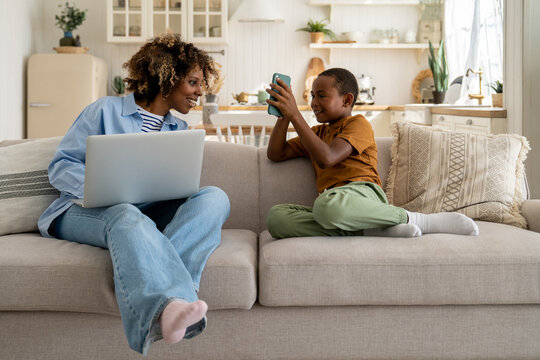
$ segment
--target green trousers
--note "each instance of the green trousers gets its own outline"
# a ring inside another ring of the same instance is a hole
[[[308,236],[356,236],[363,235],[363,229],[382,228],[407,222],[407,215],[404,209],[389,204],[386,196],[381,187],[374,183],[360,181],[350,183],[340,187],[327,190],[318,196],[312,207],[290,204],[279,204],[271,208],[267,217],[267,227],[271,235],[275,238],[303,237]]]

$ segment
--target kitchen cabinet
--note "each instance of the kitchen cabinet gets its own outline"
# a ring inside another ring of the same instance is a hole
[[[374,133],[376,137],[386,137],[391,136],[390,129],[390,115],[388,111],[380,110],[353,110],[351,115],[356,115],[361,114],[369,121],[372,126]],[[300,111],[309,126],[319,125],[314,114],[312,110],[306,111]]]
[[[121,43],[141,43],[168,30],[174,33],[179,34],[187,41],[197,43],[207,43],[211,44],[226,43],[227,39],[227,18],[228,0],[107,0],[107,41]]]
[[[148,33],[147,18],[147,0],[107,0],[107,42],[122,42],[126,43],[143,42],[149,37]]]
[[[373,129],[375,137],[391,137],[390,126],[390,116],[389,111],[356,111],[352,110],[352,115],[362,114],[370,123]]]
[[[415,107],[417,106],[410,105],[410,107],[405,106],[403,109],[390,109],[390,123],[399,122],[399,121],[410,122],[415,124],[426,125],[431,125],[431,115],[428,107],[421,106]]]
[[[440,114],[432,114],[432,127],[461,132],[480,134],[498,134],[506,132],[506,118],[502,118],[498,117],[494,118],[487,117],[467,116],[450,115]]]

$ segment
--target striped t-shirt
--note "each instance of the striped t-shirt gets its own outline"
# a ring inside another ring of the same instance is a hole
[[[143,120],[143,123],[141,129],[142,132],[157,132],[161,130],[164,120],[164,116],[154,114],[147,111],[141,107],[137,105],[137,109]]]

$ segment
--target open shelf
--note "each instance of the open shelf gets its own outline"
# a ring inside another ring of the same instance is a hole
[[[419,5],[419,0],[332,0],[310,0],[309,3],[311,5],[319,5],[323,6],[330,5],[373,5],[377,6],[388,5],[412,5],[416,6]]]
[[[424,43],[386,43],[388,44],[380,43],[310,43],[309,47],[313,49],[428,49],[430,44]]]
[[[310,49],[324,49],[328,50],[328,61],[332,64],[332,50],[337,49],[368,49],[375,50],[373,49],[400,50],[415,50],[417,62],[419,63],[423,52],[429,50],[429,44],[423,43],[394,43],[390,44],[372,43],[310,43],[309,46]],[[433,47],[438,48],[438,44]]]

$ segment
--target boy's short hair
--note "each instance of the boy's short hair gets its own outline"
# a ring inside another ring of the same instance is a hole
[[[354,97],[353,104],[353,107],[356,102],[357,98],[359,92],[358,85],[356,78],[349,70],[342,68],[332,68],[324,71],[319,74],[319,76],[329,76],[335,78],[335,86],[338,91],[339,95],[344,95],[348,93],[352,93]]]
[[[127,89],[134,92],[135,99],[145,101],[149,104],[160,92],[164,98],[168,97],[179,82],[184,80],[192,71],[200,69],[203,73],[202,87],[206,90],[211,79],[218,77],[214,60],[204,51],[196,47],[192,43],[184,42],[178,34],[165,33],[147,41],[123,66],[128,70],[128,75],[124,80],[127,84]]]

